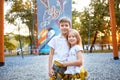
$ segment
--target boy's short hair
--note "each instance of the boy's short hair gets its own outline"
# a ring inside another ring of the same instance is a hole
[[[70,18],[66,17],[63,17],[58,20],[58,24],[64,22],[68,22],[71,27],[71,22]]]

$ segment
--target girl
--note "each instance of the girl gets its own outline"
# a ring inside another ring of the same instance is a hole
[[[65,72],[65,76],[64,80],[68,80],[75,79],[81,77],[77,74],[80,74],[80,67],[81,67],[83,62],[82,57],[83,50],[82,45],[82,41],[80,36],[77,30],[73,29],[70,29],[68,33],[68,38],[67,36],[69,46],[70,48],[67,58],[67,62],[65,62],[64,61],[63,66],[68,68],[67,69]]]

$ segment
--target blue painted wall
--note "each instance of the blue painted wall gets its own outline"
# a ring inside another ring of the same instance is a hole
[[[38,48],[40,53],[44,53],[49,52],[49,46],[47,44],[52,38],[53,36],[58,35],[60,31],[59,30],[57,25],[57,21],[60,20],[58,19],[64,16],[69,17],[71,20],[72,16],[72,10],[71,12],[72,8],[71,9],[72,5],[72,0],[37,0],[37,11],[38,27],[38,38],[39,44]]]

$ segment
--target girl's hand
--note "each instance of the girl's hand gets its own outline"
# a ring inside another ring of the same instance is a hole
[[[54,76],[54,71],[55,70],[51,69],[49,71],[49,76],[52,77]]]
[[[67,67],[67,63],[65,62],[61,64],[65,67]]]

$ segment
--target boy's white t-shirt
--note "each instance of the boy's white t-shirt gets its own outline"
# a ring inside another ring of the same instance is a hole
[[[76,45],[71,48],[70,49],[68,54],[67,61],[73,61],[77,60],[77,52],[81,50],[83,51],[83,48],[81,46],[77,45]],[[78,66],[68,66],[66,72],[65,70],[65,74],[73,74],[80,73],[80,67]]]
[[[48,45],[54,49],[54,51],[53,62],[55,60],[61,62],[61,63],[66,61],[68,52],[69,50],[69,46],[68,46],[66,38],[64,37],[60,34],[60,35],[54,37],[49,41]]]

